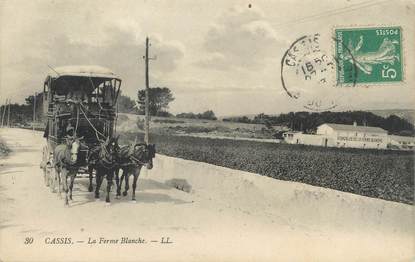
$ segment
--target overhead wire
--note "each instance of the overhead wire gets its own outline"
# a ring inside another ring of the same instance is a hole
[[[388,0],[377,1],[371,0],[364,2],[355,4],[340,8],[329,10],[316,14],[308,16],[298,19],[285,22],[278,24],[274,24],[276,25],[272,27],[275,29],[283,27],[294,24],[304,23],[319,19],[324,18],[335,15],[349,12],[361,9],[370,7],[376,5],[382,4],[387,2],[391,2]]]

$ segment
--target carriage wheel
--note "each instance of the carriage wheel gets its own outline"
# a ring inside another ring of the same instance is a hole
[[[49,177],[49,171],[47,167],[45,167],[44,169],[43,167],[44,177],[44,181],[46,186],[48,187],[50,186]]]
[[[48,164],[47,166],[48,160],[48,152],[47,147],[44,147],[43,150],[43,155],[42,160],[41,167],[43,170],[43,172],[44,182],[46,186],[49,186],[48,169]]]
[[[56,190],[56,186],[58,183],[56,175],[56,171],[53,167],[49,173],[50,185],[51,191],[52,193],[56,193],[57,192]]]

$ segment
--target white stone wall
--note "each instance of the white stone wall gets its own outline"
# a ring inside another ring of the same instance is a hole
[[[298,133],[294,135],[294,137],[292,143],[297,144],[312,145],[319,146],[323,146],[325,145],[324,141],[327,137],[322,135],[318,135],[304,134]]]

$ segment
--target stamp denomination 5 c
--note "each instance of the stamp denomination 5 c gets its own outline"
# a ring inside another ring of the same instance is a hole
[[[359,28],[335,29],[336,44],[335,49],[335,55],[338,61],[337,72],[337,85],[358,83],[365,84],[376,83],[399,82],[403,80],[402,46],[401,27],[375,27],[373,28]],[[354,71],[353,68],[357,68],[356,74],[350,74]]]

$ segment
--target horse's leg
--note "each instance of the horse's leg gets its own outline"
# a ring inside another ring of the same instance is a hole
[[[98,199],[100,198],[99,193],[99,192],[103,178],[100,170],[98,169],[96,169],[96,183],[95,194],[95,198]]]
[[[116,192],[116,198],[118,199],[121,194],[121,188],[119,176],[119,172],[120,168],[116,168],[115,171],[115,175],[114,173],[116,182],[117,189]]]
[[[58,167],[54,167],[52,171],[52,174],[50,174],[51,186],[50,188],[52,193],[56,193],[57,176],[58,173],[59,175],[59,172]]]
[[[129,176],[130,168],[127,168],[123,170],[123,175],[125,179],[125,189],[123,193],[123,196],[127,196],[129,187]]]
[[[77,173],[76,171],[72,171],[70,174],[70,177],[71,181],[70,179],[69,194],[69,199],[72,200],[72,192],[75,178],[76,178]]]
[[[48,173],[47,164],[46,164],[41,168],[43,169],[44,181],[46,186],[48,187],[50,186],[49,184]]]
[[[140,173],[141,167],[137,167],[139,168],[135,168],[133,175],[134,175],[133,183],[132,188],[133,186],[132,196],[132,200],[134,201],[136,200],[135,195],[136,187],[138,178]]]
[[[51,174],[53,167],[52,167],[48,164],[46,167],[46,174],[47,186],[50,187],[52,186],[51,180],[50,176],[51,178]]]
[[[106,202],[109,203],[110,203],[110,195],[111,187],[113,183],[114,170],[113,169],[106,171],[108,172],[106,177],[107,181],[107,189]]]
[[[89,184],[88,191],[91,192],[93,191],[93,187],[92,183],[93,177],[93,168],[92,166],[88,166],[89,180]]]
[[[123,167],[122,172],[122,176],[121,174],[120,180],[119,191],[121,192],[122,185],[123,181],[125,178],[125,170]]]
[[[62,198],[61,194],[62,190],[62,173],[64,168],[61,167],[59,170],[60,171],[56,173],[56,178],[55,178],[57,182],[57,186],[58,192],[59,197]]]
[[[63,183],[63,188],[65,192],[65,206],[68,206],[69,205],[68,198],[68,193],[69,189],[68,191],[67,177],[69,172],[67,172],[69,171],[65,169],[67,168],[62,168],[61,173],[63,182],[62,185]]]
[[[60,199],[61,197],[62,199],[61,192],[61,175],[62,169],[61,167],[57,167],[56,166],[55,171],[52,177],[53,182],[52,191],[53,193],[57,193]]]

